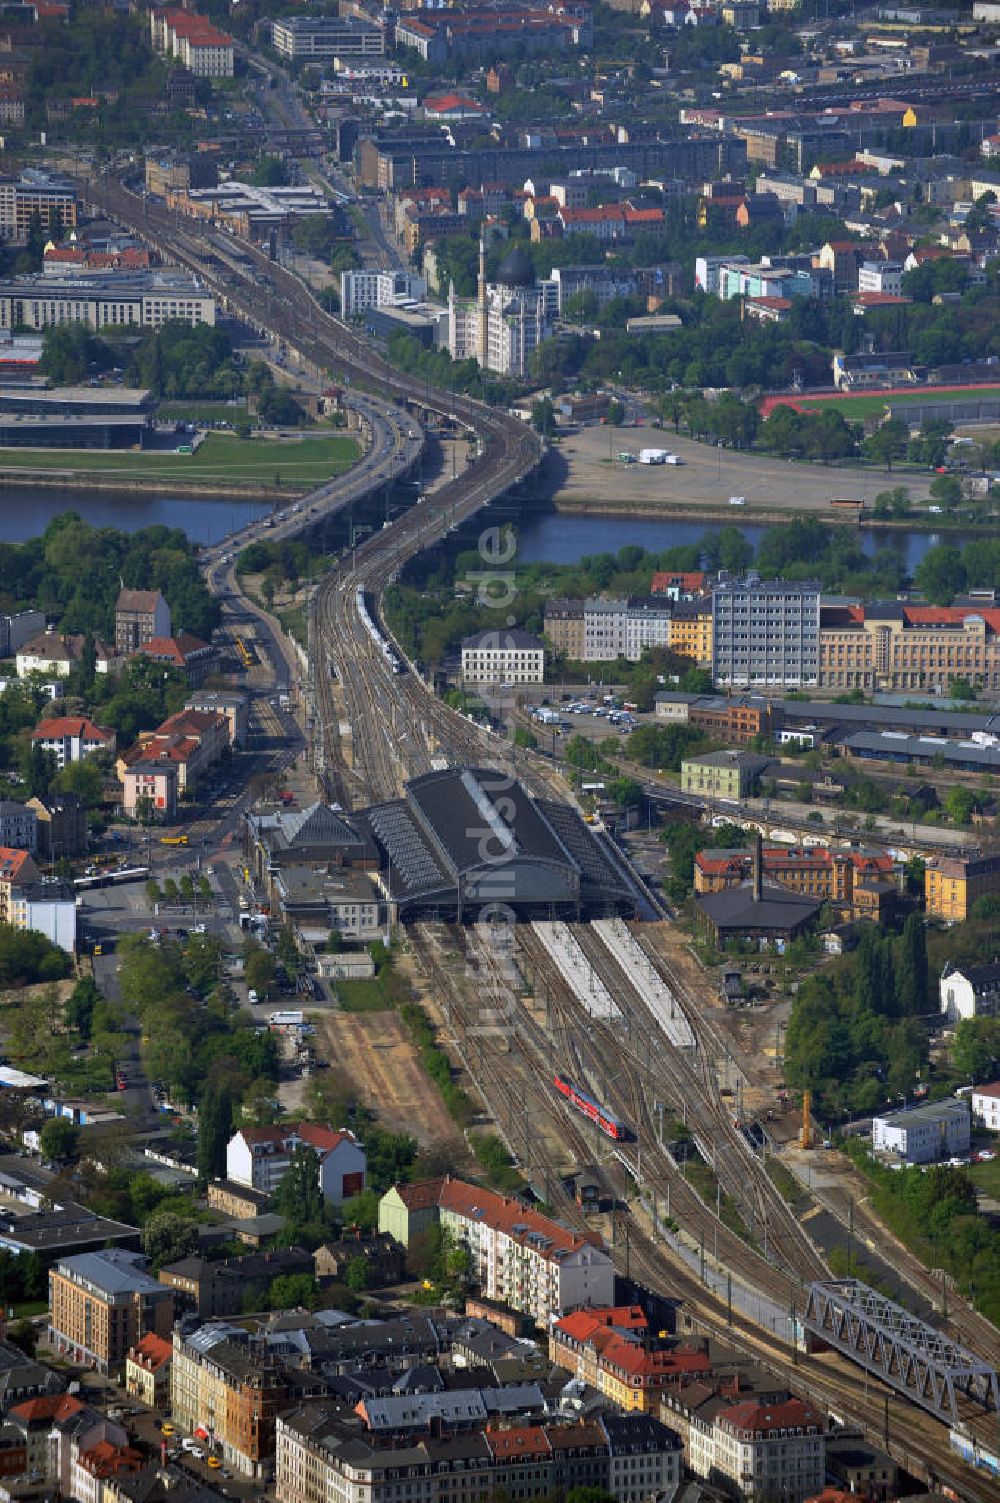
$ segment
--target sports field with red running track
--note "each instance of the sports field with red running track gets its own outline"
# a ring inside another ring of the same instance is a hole
[[[1000,382],[997,386],[957,385],[933,387],[910,386],[881,390],[871,389],[849,393],[835,391],[812,394],[781,394],[762,398],[759,410],[765,419],[777,406],[786,405],[800,412],[811,410],[819,403],[847,403],[856,402],[860,399],[889,401],[893,398],[906,397],[916,403],[922,400],[930,401],[953,394],[979,393],[983,397],[1000,395]]]

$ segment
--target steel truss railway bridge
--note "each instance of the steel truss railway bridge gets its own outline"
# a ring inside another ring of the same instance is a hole
[[[802,1324],[815,1336],[939,1418],[959,1424],[959,1394],[985,1409],[1000,1413],[1000,1393],[996,1369],[857,1279],[811,1283]]]

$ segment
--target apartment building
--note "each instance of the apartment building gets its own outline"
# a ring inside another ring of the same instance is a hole
[[[171,614],[169,606],[160,591],[122,589],[115,605],[115,646],[121,654],[133,653],[154,638],[171,636]]]
[[[547,1326],[551,1316],[590,1304],[610,1307],[614,1300],[614,1266],[598,1237],[585,1238],[518,1201],[450,1177],[391,1188],[379,1203],[379,1231],[389,1233],[406,1247],[415,1232],[437,1223],[451,1231],[470,1250],[473,1276],[484,1296],[534,1316],[540,1326]]]
[[[31,882],[23,882],[10,893],[8,920],[16,929],[41,933],[53,944],[72,955],[76,952],[77,936],[77,893],[72,883],[58,878],[47,877]]]
[[[37,852],[44,861],[54,862],[61,857],[72,857],[83,853],[87,847],[87,834],[86,813],[81,800],[75,793],[45,795],[45,799],[37,797],[29,800],[27,805],[36,815]]]
[[[693,1415],[689,1433],[688,1464],[697,1477],[723,1480],[744,1497],[785,1499],[789,1503],[800,1503],[822,1491],[825,1475],[826,1416],[806,1401],[790,1398],[775,1404],[751,1399],[720,1408],[711,1418]]]
[[[292,61],[336,58],[381,57],[385,50],[385,37],[381,27],[365,25],[357,21],[335,16],[303,16],[280,17],[272,22],[272,44],[280,55]]]
[[[247,694],[236,691],[200,690],[187,697],[184,709],[223,716],[227,723],[230,746],[243,746],[247,739],[249,722],[249,706]]]
[[[32,745],[53,754],[60,770],[69,764],[81,761],[92,755],[102,752],[115,753],[116,735],[114,731],[100,726],[85,717],[52,717],[39,722],[31,736]]]
[[[183,709],[170,716],[153,732],[141,732],[138,743],[119,758],[115,768],[126,787],[126,803],[129,799],[128,774],[141,765],[167,764],[175,768],[177,793],[191,792],[208,771],[216,765],[229,745],[229,722],[225,715],[211,711]]]
[[[710,667],[712,663],[713,635],[713,618],[711,595],[690,600],[681,599],[674,605],[671,617],[669,644],[671,651],[680,656],[688,658],[698,667]]]
[[[461,674],[464,683],[504,685],[539,684],[544,682],[545,656],[544,642],[518,628],[506,628],[499,630],[488,630],[463,639],[461,646]]]
[[[819,684],[820,594],[818,584],[764,581],[754,573],[741,580],[720,580],[712,591],[712,673],[716,685],[735,688],[776,687],[798,690]]]
[[[37,215],[46,229],[57,219],[65,232],[77,225],[77,203],[75,186],[37,169],[27,169],[17,178],[0,178],[0,233],[9,243],[22,244],[26,242],[33,217]]]
[[[37,881],[40,875],[37,867],[29,852],[24,849],[0,847],[0,922],[13,923],[13,899],[19,889]]]
[[[888,691],[920,690],[947,693],[956,677],[992,690],[1000,687],[1000,609],[974,606],[941,607],[893,604],[830,606],[821,611],[819,686],[833,690],[862,689]]]
[[[153,818],[167,822],[176,814],[178,791],[178,768],[168,757],[157,755],[143,755],[128,765],[122,775],[123,794],[122,801],[124,811],[131,818],[146,820]]]
[[[82,323],[95,330],[106,326],[135,328],[158,327],[168,321],[180,320],[192,326],[215,324],[216,306],[214,297],[193,277],[179,271],[157,270],[148,272],[96,274],[75,278],[41,274],[0,281],[0,329],[25,328],[36,331],[66,323]]]
[[[147,1261],[141,1254],[118,1248],[110,1248],[60,1260],[49,1272],[49,1312],[47,1338],[50,1345],[74,1361],[91,1364],[104,1374],[118,1372],[123,1366],[130,1351],[147,1332],[169,1339],[174,1313],[173,1293],[143,1270]]]
[[[647,1317],[640,1306],[627,1306],[607,1309],[593,1308],[573,1312],[557,1321],[549,1331],[549,1358],[607,1396],[617,1407],[625,1411],[659,1414],[663,1388],[707,1375],[712,1369],[707,1353],[661,1337],[652,1341]]]
[[[551,599],[546,602],[544,617],[544,633],[555,653],[564,656],[571,661],[584,661],[584,604],[582,600]]]
[[[139,1399],[145,1406],[163,1411],[168,1405],[170,1389],[170,1367],[173,1349],[172,1341],[148,1331],[128,1352],[125,1369],[125,1390],[130,1396]]]
[[[38,844],[38,818],[36,809],[29,804],[21,804],[11,800],[0,800],[0,848],[19,849],[35,854]]]
[[[193,1255],[161,1268],[158,1276],[160,1281],[174,1290],[177,1308],[192,1312],[205,1320],[240,1315],[248,1294],[258,1298],[265,1298],[271,1282],[278,1277],[305,1273],[312,1276],[314,1267],[312,1255],[300,1247],[269,1250],[240,1257],[215,1261]],[[258,1214],[260,1207],[254,1207],[251,1214]]]
[[[241,1478],[267,1483],[274,1473],[276,1424],[279,1412],[303,1398],[317,1395],[325,1386],[324,1380],[272,1356],[263,1342],[251,1338],[243,1328],[216,1321],[188,1331],[181,1325],[174,1330],[170,1382],[171,1418],[180,1430],[205,1435],[221,1457]]]
[[[227,1179],[233,1183],[271,1194],[286,1173],[296,1148],[303,1146],[311,1148],[317,1154],[319,1182],[325,1198],[335,1205],[364,1190],[367,1164],[365,1151],[351,1132],[344,1130],[336,1131],[327,1126],[302,1122],[280,1127],[246,1127],[234,1134],[227,1147]]]
[[[278,1419],[275,1486],[279,1503],[312,1503],[329,1498],[341,1503],[392,1503],[404,1496],[412,1503],[485,1503],[499,1495],[522,1500],[586,1486],[611,1491],[620,1503],[639,1503],[678,1486],[681,1472],[681,1444],[676,1434],[651,1416],[602,1414],[592,1419],[499,1425],[486,1423],[459,1433],[426,1431],[420,1437],[380,1443],[357,1430],[329,1400],[296,1408]]]
[[[967,857],[931,857],[926,864],[924,878],[925,908],[928,916],[951,922],[966,922],[978,898],[984,896],[1000,896],[1000,855],[980,855]]]
[[[971,1110],[973,1119],[987,1130],[995,1133],[1000,1132],[1000,1081],[989,1084],[981,1085],[974,1088],[971,1094]]]

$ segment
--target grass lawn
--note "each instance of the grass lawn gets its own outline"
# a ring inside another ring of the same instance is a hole
[[[992,1161],[973,1165],[966,1171],[979,1190],[994,1199],[1000,1202],[1000,1157]]]
[[[160,402],[156,413],[161,418],[192,422],[233,422],[246,417],[246,402],[242,400],[235,404],[222,400],[179,400]]]
[[[890,394],[886,392],[810,401],[808,397],[796,399],[796,406],[802,411],[819,411],[826,407],[832,406],[848,420],[859,420],[883,414],[887,406],[899,406],[963,400],[975,397],[994,398],[1000,396],[1000,387],[978,387],[973,391],[935,392],[934,388],[919,388],[902,393]]]
[[[124,477],[196,481],[233,480],[304,487],[318,484],[348,469],[359,457],[356,441],[343,435],[286,439],[240,439],[228,434],[210,433],[193,455],[147,451],[143,452],[0,449],[0,468],[50,471],[55,470],[93,474],[118,474]]]

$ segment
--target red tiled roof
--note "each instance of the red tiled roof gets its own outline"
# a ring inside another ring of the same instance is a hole
[[[549,1454],[551,1449],[544,1429],[540,1426],[516,1426],[499,1430],[495,1430],[488,1427],[484,1433],[484,1437],[495,1459],[515,1461],[521,1459],[532,1459]]]
[[[299,1138],[305,1143],[322,1153],[329,1153],[345,1141],[356,1143],[353,1135],[345,1131],[337,1131],[327,1126],[302,1122],[295,1129]]]
[[[149,1331],[136,1344],[129,1355],[142,1358],[142,1365],[152,1371],[158,1370],[172,1359],[172,1343]]]
[[[778,296],[762,296],[749,296],[746,300],[748,304],[765,308],[770,308],[780,311],[789,311],[792,306],[792,299]]]
[[[108,743],[114,738],[114,732],[101,727],[84,717],[56,717],[39,722],[32,734],[32,740],[58,739],[65,737],[78,737],[83,739]]]
[[[991,1099],[1000,1099],[1000,1082],[978,1086],[974,1087],[973,1094],[979,1096],[985,1096]]]
[[[32,859],[28,851],[11,848],[0,847],[0,880],[17,883],[26,864],[31,863]]]
[[[679,572],[665,571],[659,571],[653,574],[651,584],[651,593],[658,593],[663,592],[672,587],[687,591],[701,591],[704,587],[706,579],[705,571],[683,571]]]
[[[9,1412],[11,1417],[24,1424],[39,1424],[65,1420],[80,1412],[85,1406],[79,1399],[72,1395],[61,1393],[31,1398],[13,1406]]]
[[[575,1311],[560,1319],[555,1326],[555,1331],[573,1340],[585,1342],[591,1339],[597,1331],[613,1327],[626,1330],[641,1331],[648,1329],[648,1320],[641,1306],[623,1306],[619,1307],[596,1307]]]
[[[436,113],[453,111],[457,109],[467,110],[474,113],[483,113],[482,107],[476,102],[467,96],[454,93],[426,97],[423,102],[423,108]]]
[[[587,1245],[604,1246],[599,1235],[584,1236],[572,1231],[516,1199],[449,1177],[441,1181],[438,1203],[441,1207],[500,1230],[513,1240],[524,1245],[532,1237],[530,1245],[543,1257],[552,1258],[578,1250]]]
[[[796,1398],[792,1398],[781,1403],[767,1405],[757,1400],[748,1400],[734,1405],[720,1412],[717,1417],[717,1422],[738,1431],[745,1431],[767,1435],[779,1431],[813,1426],[825,1431],[825,1417],[810,1404]]]

